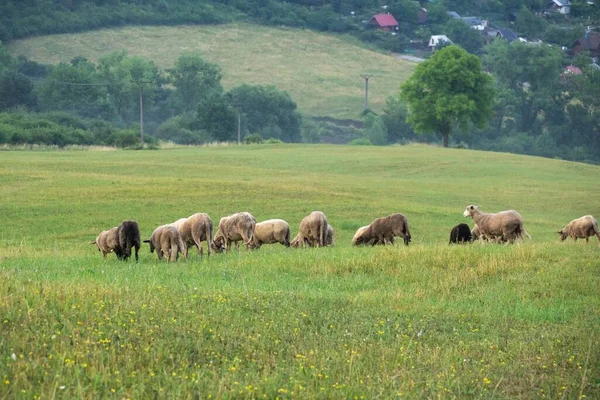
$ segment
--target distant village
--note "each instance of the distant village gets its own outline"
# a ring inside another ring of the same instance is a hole
[[[496,27],[489,23],[487,19],[480,16],[462,16],[455,11],[446,11],[450,18],[461,21],[474,30],[480,33],[484,39],[484,43],[488,44],[495,40],[503,40],[509,43],[518,42],[533,45],[544,45],[543,41],[539,39],[532,39],[521,36],[511,29],[503,27]],[[562,46],[562,50],[572,57],[583,51],[588,51],[593,59],[593,67],[599,69],[600,45],[600,33],[592,31],[588,25],[584,36],[575,41],[570,47]],[[372,16],[369,20],[362,21],[368,28],[388,32],[394,36],[399,28],[399,23],[392,13],[387,12],[387,6],[382,6],[383,12]],[[453,44],[453,39],[444,32],[439,32],[430,36],[429,41],[411,40],[411,48],[419,50],[428,50],[432,52],[436,49],[447,44]],[[567,0],[550,0],[543,15],[560,14],[567,16],[570,14],[571,3]],[[426,7],[419,7],[415,22],[421,25],[428,25],[428,12]],[[564,72],[568,74],[581,74],[581,70],[574,66],[570,66]],[[513,13],[508,17],[507,25],[513,24],[517,16]],[[588,4],[593,5],[595,1],[589,0]]]

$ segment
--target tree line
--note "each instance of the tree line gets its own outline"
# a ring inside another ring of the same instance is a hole
[[[226,93],[221,84],[221,71],[217,65],[207,62],[198,54],[182,53],[171,69],[160,70],[152,60],[129,55],[125,52],[117,52],[104,56],[95,63],[80,57],[52,66],[44,66],[23,58],[13,59],[0,43],[0,112],[20,115],[16,116],[4,115],[0,118],[6,129],[0,137],[0,143],[21,144],[41,143],[61,146],[67,144],[91,144],[133,146],[139,141],[140,103],[144,111],[144,127],[152,134],[147,140],[162,139],[184,144],[198,144],[213,141],[236,141],[238,128],[242,137],[259,133],[262,138],[293,142],[300,141],[301,116],[295,103],[288,94],[272,86],[239,85]],[[47,134],[26,132],[28,126],[33,131],[43,119]],[[61,123],[69,129],[61,136],[55,132]],[[11,129],[6,128],[10,121],[13,125]]]

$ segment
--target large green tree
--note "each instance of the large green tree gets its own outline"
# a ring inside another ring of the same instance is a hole
[[[460,47],[452,45],[435,52],[430,59],[419,64],[412,75],[401,87],[400,95],[407,103],[409,107],[409,114],[407,120],[417,133],[436,132],[442,136],[444,147],[448,147],[449,137],[455,124],[466,130],[470,121],[478,127],[484,127],[493,112],[493,93],[491,77],[483,71],[479,58],[470,54]]]

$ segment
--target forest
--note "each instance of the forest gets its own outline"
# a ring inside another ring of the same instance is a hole
[[[419,3],[407,0],[391,1],[312,1],[238,0],[197,2],[190,0],[7,0],[0,5],[0,40],[6,42],[25,37],[129,25],[219,24],[238,21],[277,26],[287,26],[353,36],[379,51],[407,52],[411,43],[426,40],[432,33],[446,32],[460,46],[481,58],[484,67],[494,78],[494,115],[485,128],[454,129],[451,146],[535,155],[596,163],[600,160],[600,71],[588,52],[582,52],[575,56],[566,49],[586,34],[586,24],[599,20],[600,8],[583,1],[573,1],[570,16],[545,15],[546,2],[537,0],[491,1],[451,0]],[[227,92],[222,88],[220,67],[206,61],[201,54],[183,52],[170,69],[159,69],[153,60],[117,51],[93,62],[81,57],[54,66],[42,65],[22,57],[12,57],[0,43],[0,143],[12,144],[83,145],[96,144],[126,147],[139,147],[139,108],[141,96],[146,117],[144,123],[146,143],[154,147],[160,139],[187,144],[236,140],[239,122],[242,137],[249,141],[320,142],[339,134],[354,144],[381,145],[412,142],[440,142],[436,134],[415,134],[406,120],[408,106],[397,96],[390,97],[383,112],[356,114],[360,127],[340,127],[300,113],[289,94],[272,86],[241,84]],[[544,45],[496,40],[489,43],[465,24],[448,16],[450,10],[466,15],[482,16],[498,27],[508,26],[531,40],[543,40]],[[400,26],[395,34],[366,29],[364,22],[383,8],[398,18]],[[428,24],[418,24],[416,14],[421,6],[428,9]],[[578,74],[565,73],[567,66],[578,67]]]

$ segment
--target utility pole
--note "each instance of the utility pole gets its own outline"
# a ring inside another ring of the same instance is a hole
[[[152,81],[135,80],[131,81],[138,87],[139,95],[140,120],[140,141],[142,146],[144,146],[144,132],[143,109],[143,90],[145,85],[151,83]]]
[[[365,74],[361,74],[361,76],[364,80],[365,78],[365,94],[364,111],[368,110],[368,83],[369,79],[372,75]]]

